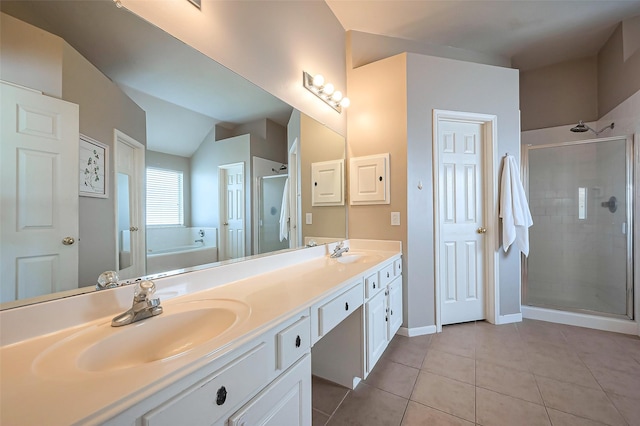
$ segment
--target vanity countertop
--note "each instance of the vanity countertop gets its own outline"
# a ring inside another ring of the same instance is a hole
[[[323,254],[309,260],[266,272],[255,271],[253,275],[207,289],[170,298],[171,290],[180,295],[186,291],[162,286],[162,279],[156,280],[166,313],[171,311],[177,304],[196,301],[225,299],[241,303],[249,308],[248,315],[223,334],[179,356],[126,368],[104,371],[82,371],[75,365],[73,355],[62,359],[55,369],[41,362],[57,345],[84,330],[111,322],[112,315],[0,347],[1,396],[0,419],[2,424],[59,424],[92,423],[128,408],[179,379],[224,355],[281,322],[296,315],[336,291],[351,284],[353,279],[363,276],[367,271],[401,254],[400,245],[395,246],[386,244],[379,245],[383,250],[357,250],[373,254],[375,261],[344,263],[331,259],[315,247],[315,252]],[[215,275],[223,272],[223,266],[199,273]],[[173,278],[172,282],[179,283],[180,279]],[[118,328],[112,328],[113,334],[118,332]],[[242,264],[250,268],[249,261]],[[143,321],[156,321],[153,317]],[[188,278],[189,273],[178,277]],[[124,327],[135,327],[137,323]]]

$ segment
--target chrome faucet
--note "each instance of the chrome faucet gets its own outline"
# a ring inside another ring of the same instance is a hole
[[[123,313],[113,318],[111,325],[114,327],[124,326],[162,313],[164,309],[160,305],[160,298],[150,298],[156,291],[155,283],[149,279],[136,283],[132,307]]]
[[[331,258],[335,258],[339,257],[344,253],[349,251],[349,247],[344,247],[344,241],[340,241],[342,242],[337,243],[332,254],[330,256]]]

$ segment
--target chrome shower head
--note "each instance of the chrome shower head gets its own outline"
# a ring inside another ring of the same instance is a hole
[[[584,124],[582,120],[580,120],[578,124],[574,127],[571,128],[570,131],[573,132],[579,133],[586,132],[589,130],[593,130],[588,127],[588,126]]]
[[[607,129],[614,129],[614,127],[615,123],[611,123],[610,125],[605,127],[598,131],[597,131],[593,129],[587,125],[581,120],[580,120],[577,125],[571,128],[570,131],[572,132],[579,133],[586,132],[589,130],[598,135]]]

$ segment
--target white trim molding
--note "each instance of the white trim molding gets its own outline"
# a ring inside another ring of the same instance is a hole
[[[499,315],[498,320],[496,323],[498,325],[522,322],[523,317],[523,313],[517,313],[515,314]]]
[[[521,306],[523,318],[545,321],[606,331],[635,335],[638,333],[638,324],[636,321],[578,313],[542,308],[527,306]]]
[[[433,334],[437,332],[435,324],[430,326],[416,327],[412,328],[402,327],[398,330],[397,334],[407,337],[411,337],[423,335]]]
[[[498,136],[497,129],[497,115],[433,109],[433,132],[432,136],[433,146],[433,188],[434,206],[438,203],[439,175],[438,177],[439,164],[438,145],[437,141],[439,122],[443,120],[452,120],[483,124],[485,145],[483,162],[484,174],[484,214],[487,230],[484,247],[485,253],[484,277],[485,297],[485,310],[484,319],[491,324],[499,324],[499,283],[498,279],[499,261],[499,240],[498,197],[498,175],[499,159],[497,149]],[[436,328],[437,332],[442,332],[439,259],[440,255],[438,251],[441,239],[438,209],[434,209],[434,234],[435,294]]]

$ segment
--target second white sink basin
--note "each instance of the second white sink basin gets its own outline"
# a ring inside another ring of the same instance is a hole
[[[89,327],[74,334],[57,343],[42,353],[34,362],[34,369],[41,376],[58,376],[62,373],[68,374],[74,372],[103,372],[126,369],[159,361],[165,361],[182,355],[203,344],[224,334],[249,316],[250,308],[245,303],[233,300],[218,299],[186,302],[166,305],[162,314],[142,321],[121,327],[111,327],[110,321]]]
[[[368,253],[364,252],[346,252],[339,257],[335,258],[336,261],[343,264],[360,263],[369,263],[374,261],[377,262],[382,257],[377,254]]]

